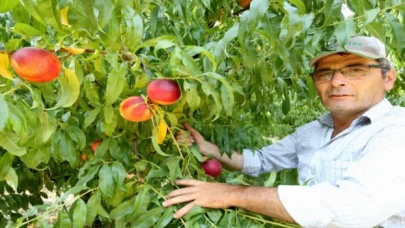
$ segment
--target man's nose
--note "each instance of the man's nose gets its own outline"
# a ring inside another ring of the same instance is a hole
[[[332,77],[330,81],[330,82],[333,87],[337,87],[344,86],[346,83],[346,79],[341,70],[339,68],[338,70],[334,70],[333,73]]]

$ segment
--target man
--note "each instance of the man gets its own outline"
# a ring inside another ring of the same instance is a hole
[[[386,58],[384,43],[373,37],[356,36],[349,39],[343,48],[338,45],[332,45],[331,50],[314,58],[310,64],[314,69],[313,80],[319,96],[323,104],[330,112],[299,128],[292,134],[278,142],[255,152],[246,149],[242,153],[233,153],[230,158],[225,154],[221,156],[217,146],[205,140],[200,133],[187,124],[185,126],[190,133],[190,137],[185,134],[179,134],[176,139],[181,142],[197,143],[203,155],[211,155],[230,167],[256,177],[260,173],[294,168],[298,168],[300,184],[308,183],[304,186],[280,186],[273,188],[231,185],[220,183],[208,183],[195,180],[180,180],[176,183],[185,187],[171,192],[163,205],[167,207],[174,204],[190,202],[175,213],[174,217],[179,218],[188,213],[194,205],[210,208],[225,208],[234,206],[289,222],[293,222],[305,227],[373,227],[379,225],[385,227],[405,227],[405,108],[393,107],[383,94],[394,86],[396,75]]]

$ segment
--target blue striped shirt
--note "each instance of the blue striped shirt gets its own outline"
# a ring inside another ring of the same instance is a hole
[[[247,174],[255,176],[267,171],[298,168],[300,186],[292,186],[282,185],[278,187],[279,197],[284,206],[297,223],[305,227],[371,227],[379,225],[385,227],[405,227],[405,108],[394,106],[386,99],[383,100],[353,121],[351,126],[332,138],[333,128],[333,123],[330,113],[323,115],[316,120],[299,128],[292,134],[278,142],[255,152],[246,149],[242,152],[244,158],[242,171]]]

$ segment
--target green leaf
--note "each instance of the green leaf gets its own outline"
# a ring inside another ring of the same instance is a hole
[[[80,94],[80,85],[78,80],[74,72],[75,71],[69,70],[71,69],[66,68],[64,72],[64,77],[59,77],[58,80],[61,85],[61,94],[56,105],[54,107],[47,109],[49,110],[53,110],[57,109],[61,107],[69,107],[73,105],[76,101],[78,98]]]
[[[8,173],[4,178],[9,186],[13,188],[12,189],[16,192],[17,192],[18,182],[18,177],[14,169],[12,168],[11,167]]]
[[[393,45],[397,47],[395,48],[398,55],[401,55],[402,52],[404,47],[405,47],[405,27],[399,20],[399,19],[391,14],[387,13],[385,13],[385,15],[391,27],[393,35]]]
[[[114,103],[122,92],[125,84],[126,84],[125,76],[126,74],[126,69],[125,65],[122,65],[118,68],[114,68],[108,75],[107,85],[106,92],[106,103],[107,105],[112,104]]]
[[[114,11],[115,5],[114,5],[112,0],[95,0],[94,3],[94,8],[98,10],[98,24],[100,28],[104,28],[110,20],[112,16],[112,12]]]
[[[375,21],[373,20],[377,17],[379,10],[377,9],[371,9],[366,11],[365,12],[365,16],[364,25],[366,25],[373,21]]]
[[[270,1],[266,0],[256,0],[251,2],[249,12],[248,26],[250,33],[253,33],[262,17],[267,11],[270,5]]]
[[[161,207],[157,207],[148,211],[135,220],[133,224],[132,223],[132,227],[141,228],[146,228],[153,227],[154,224],[159,220],[160,216],[163,212],[165,209]]]
[[[342,6],[342,0],[326,0],[325,6],[325,10],[323,11],[325,19],[323,24],[322,27],[325,27],[339,20],[342,14],[341,12]]]
[[[79,150],[83,150],[85,148],[86,144],[86,136],[83,131],[79,128],[78,127],[69,125],[69,126],[66,127],[66,131],[71,139],[75,142],[78,147]]]
[[[193,155],[199,162],[203,162],[204,160],[204,159],[201,153],[197,144],[193,144],[193,145],[189,147],[189,149]]]
[[[143,185],[139,186],[140,189],[135,198],[135,202],[133,205],[134,211],[132,214],[131,218],[135,218],[142,214],[146,211],[148,206],[150,202],[150,195],[149,191],[150,187],[149,185]]]
[[[158,143],[158,130],[156,126],[155,128],[153,128],[152,132],[152,136],[151,138],[152,144],[155,150],[159,155],[164,156],[170,156],[170,155],[163,152],[160,147]]]
[[[271,187],[275,186],[275,182],[277,177],[277,173],[274,171],[273,170],[270,174],[269,178],[264,182],[263,186],[266,187]]]
[[[61,23],[60,13],[58,9],[58,0],[36,0],[37,5],[40,12],[41,17],[50,25],[55,29],[58,31],[61,31],[61,26],[60,21]]]
[[[69,164],[73,167],[74,167],[76,162],[78,159],[78,152],[76,149],[74,141],[71,139],[67,133],[63,132],[61,135],[59,146],[61,153],[63,159],[69,162]]]
[[[189,72],[191,76],[198,76],[202,74],[202,72],[197,64],[194,59],[189,56],[189,55],[182,53],[182,62]]]
[[[120,162],[116,161],[114,161],[112,165],[111,170],[113,174],[113,178],[116,184],[116,187],[119,188],[122,186],[123,186],[124,180],[125,182],[126,171],[124,167]]]
[[[14,31],[19,34],[26,36],[33,37],[34,37],[45,35],[42,32],[31,26],[27,24],[21,23],[16,23],[14,27]]]
[[[1,132],[0,133],[0,147],[2,147],[11,154],[17,156],[21,156],[27,153],[26,148],[22,147],[21,147],[16,143],[19,141],[19,137],[13,132],[8,132],[5,134]]]
[[[336,39],[337,37],[337,42],[340,44],[344,44],[348,38],[350,38],[356,31],[356,26],[352,18],[348,18],[348,19],[341,21],[337,27],[335,31]]]
[[[51,156],[50,148],[48,147],[41,147],[37,149],[39,150],[34,150],[32,149],[28,151],[28,153],[21,157],[21,159],[28,168],[37,168],[38,165],[42,163],[48,163],[49,160]]]
[[[134,207],[135,199],[133,196],[132,198],[123,202],[112,210],[110,214],[111,218],[114,219],[120,218],[124,216],[128,215],[134,212],[135,208]]]
[[[381,23],[374,21],[368,24],[367,25],[367,29],[370,31],[371,35],[383,41],[384,39],[385,41],[385,34],[386,34],[384,25]]]
[[[176,156],[169,157],[166,161],[167,166],[169,170],[169,178],[172,183],[174,183],[177,178],[178,180],[178,177],[181,177],[181,171],[179,163],[180,163],[180,157]]]
[[[224,104],[224,108],[227,110],[227,114],[230,115],[234,105],[234,91],[231,84],[221,75],[213,72],[209,72],[204,74],[205,75],[214,78],[217,80],[219,80],[227,91],[228,92],[227,97],[223,97],[222,102]],[[224,99],[226,99],[227,100],[225,104]]]
[[[14,0],[2,0],[1,4],[0,5],[0,13],[4,13],[13,9],[18,5],[18,1]]]
[[[55,204],[58,204],[66,200],[69,195],[74,195],[84,190],[85,190],[89,188],[86,186],[77,186],[73,187],[67,190],[65,193],[55,200]]]
[[[288,91],[287,90],[283,90],[285,91],[284,95],[284,99],[282,105],[282,111],[284,115],[287,115],[290,110],[291,106],[290,101],[290,99],[288,95]]]
[[[78,179],[77,183],[76,181],[76,186],[86,186],[87,182],[91,180],[93,180],[94,176],[97,174],[99,169],[101,165],[97,165],[92,167],[87,170],[86,174],[82,175],[79,174]]]
[[[91,125],[97,117],[100,112],[100,107],[96,107],[95,109],[91,110],[88,116],[87,115],[84,121],[83,128],[85,129]]]
[[[91,226],[93,224],[94,220],[97,215],[97,212],[101,206],[101,195],[99,191],[96,191],[96,192],[92,194],[87,203],[87,207],[86,224],[87,226]]]
[[[127,6],[122,9],[122,10],[124,17],[125,27],[125,31],[123,35],[124,38],[125,36],[125,44],[126,44],[128,48],[132,49],[142,40],[143,32],[144,27],[142,19],[134,10],[128,6]]]
[[[101,168],[99,172],[99,187],[101,191],[103,194],[104,195],[108,197],[111,197],[115,188],[111,167],[106,164],[104,164]]]
[[[56,130],[57,125],[54,117],[50,115],[46,112],[41,109],[39,109],[37,114],[40,122],[39,131],[38,131],[36,136],[37,140],[40,144],[46,143],[49,140]],[[24,120],[26,123],[25,119]]]
[[[9,153],[5,153],[0,159],[0,180],[4,180],[5,177],[9,172],[12,166],[13,159],[13,155],[12,155]]]
[[[28,11],[28,13],[32,15],[37,21],[45,25],[47,25],[46,24],[41,15],[39,12],[38,6],[37,6],[35,1],[31,0],[20,0],[20,2],[24,8],[24,9]]]
[[[72,226],[68,213],[64,211],[59,211],[58,215],[58,219],[56,223],[53,227],[56,228],[61,228],[70,227]]]
[[[174,209],[174,207],[168,207],[170,208],[165,208],[164,211],[165,211],[162,216],[160,216],[159,220],[158,220],[154,226],[154,227],[159,228],[163,228],[167,226],[173,219]]]
[[[71,4],[69,5],[69,9],[73,11],[68,15],[70,24],[75,27],[82,27],[87,28],[85,27],[94,28],[98,28],[97,19],[95,15],[96,10],[95,9],[92,1],[73,0],[68,2]]]
[[[74,208],[73,215],[73,226],[79,228],[84,226],[86,222],[86,216],[83,216],[87,214],[87,209],[86,204],[82,199],[78,199]]]
[[[9,114],[9,109],[6,101],[2,93],[0,93],[0,130],[1,132],[4,128],[8,118]]]
[[[293,3],[298,8],[300,12],[300,14],[305,14],[306,12],[306,7],[302,0],[289,0],[289,2]]]

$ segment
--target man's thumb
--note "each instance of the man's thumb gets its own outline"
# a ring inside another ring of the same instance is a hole
[[[204,138],[198,131],[193,128],[187,123],[185,123],[184,126],[185,127],[187,131],[189,131],[191,135],[197,143],[198,143],[204,140]]]

